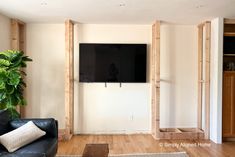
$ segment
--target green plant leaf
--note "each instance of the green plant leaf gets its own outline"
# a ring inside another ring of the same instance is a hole
[[[16,108],[8,108],[8,110],[11,116],[11,119],[16,119],[20,117],[20,115],[17,111]]]
[[[25,56],[21,58],[23,59],[21,60],[26,61],[34,61],[32,59],[27,56]]]
[[[19,84],[21,76],[20,73],[14,70],[10,72],[8,76],[8,84],[11,85],[15,86]]]
[[[5,89],[5,84],[4,80],[1,80],[0,78],[0,90],[3,89]]]
[[[19,115],[16,110],[17,105],[22,105],[20,106],[26,105],[26,102],[23,96],[23,91],[26,86],[23,76],[26,76],[26,73],[20,69],[26,67],[26,62],[31,61],[33,60],[29,58],[30,57],[23,55],[25,54],[21,51],[9,50],[1,52],[0,53],[0,109],[8,109],[10,112],[13,118],[15,118],[19,116]]]
[[[12,65],[11,66],[12,68],[16,67],[20,67],[20,66],[22,63],[22,57],[18,56],[17,55],[18,58],[14,60],[12,60]]]
[[[0,67],[5,66],[10,66],[11,63],[9,63],[11,62],[5,59],[0,59]]]
[[[21,102],[21,103],[23,106],[27,105],[27,103],[26,99],[22,99]]]
[[[6,97],[6,93],[4,92],[0,92],[0,102],[2,102]]]
[[[25,62],[21,62],[21,67],[23,68],[27,66]]]
[[[11,53],[7,52],[9,51],[7,50],[8,51],[0,52],[0,58],[5,59],[10,57]]]
[[[10,95],[14,93],[14,87],[12,86],[7,86],[6,91],[7,94]]]

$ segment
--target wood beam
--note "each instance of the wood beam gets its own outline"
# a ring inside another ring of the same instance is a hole
[[[73,134],[74,126],[74,23],[70,20],[66,20],[65,23],[65,125],[66,129],[65,133],[65,137],[67,140],[71,138]]]
[[[206,39],[205,48],[206,46],[205,55],[206,60],[205,71],[206,69],[205,78],[205,139],[209,139],[210,137],[210,62],[211,40],[211,24],[210,22],[206,22],[205,26],[206,32]]]
[[[17,19],[11,19],[11,49],[14,50],[19,50],[25,52],[26,48],[26,24],[23,22]],[[17,110],[20,114],[21,118],[25,116],[25,111],[24,107],[17,106]],[[25,96],[25,93],[24,94]]]
[[[197,118],[198,122],[196,123],[199,125],[197,125],[200,130],[202,127],[202,94],[203,78],[203,25],[199,25],[198,28],[198,105]]]
[[[26,27],[25,23],[17,19],[11,19],[11,49],[16,50],[25,51],[25,50],[26,45],[25,47],[26,34],[25,36],[26,32]]]
[[[16,19],[11,19],[11,49],[15,50],[19,50],[19,24]]]
[[[224,24],[235,24],[235,19],[231,19],[225,18],[224,20]]]
[[[151,76],[152,94],[152,134],[155,139],[159,139],[160,137],[160,95],[160,21],[157,21],[153,24],[152,29],[152,42],[151,61],[151,66],[150,64],[151,70]]]
[[[207,21],[198,26],[198,128],[202,130],[202,104],[205,104],[205,126],[204,131],[205,139],[209,139],[210,137],[210,63],[211,57],[210,59],[211,53],[210,55],[211,47],[211,22]],[[203,31],[205,28],[205,42],[203,39]],[[205,44],[205,52],[203,49],[203,44]],[[203,89],[203,85],[205,85],[205,89]],[[205,99],[203,100],[202,98],[204,95]],[[205,57],[202,57],[204,53]]]

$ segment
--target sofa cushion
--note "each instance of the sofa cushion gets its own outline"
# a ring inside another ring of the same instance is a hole
[[[16,129],[25,124],[29,121],[33,121],[35,125],[36,125],[41,129],[47,132],[46,135],[35,141],[23,147],[12,153],[9,153],[0,143],[0,157],[55,157],[57,151],[58,143],[58,124],[56,120],[52,119],[18,119],[11,121],[9,124],[9,131]]]
[[[47,133],[40,129],[31,121],[29,121],[29,122],[19,128],[16,129],[1,136],[0,137],[0,141],[3,146],[4,144],[4,146],[9,152],[13,152],[22,147],[28,144],[45,135]]]
[[[9,153],[5,148],[0,146],[0,157],[54,157],[57,151],[58,140],[55,138],[49,138],[43,137],[30,144],[23,147],[12,153]]]
[[[29,155],[33,154],[36,156],[34,157],[38,157],[37,155],[43,154],[44,156],[45,157],[54,157],[57,151],[58,140],[55,138],[49,138],[43,137],[38,140],[18,150],[13,153],[23,157],[25,155]]]
[[[2,152],[2,154],[0,151],[0,156],[3,157],[46,157],[45,154],[41,153],[36,153],[22,154],[10,153],[6,152]]]
[[[8,111],[6,110],[0,110],[0,136],[8,132],[9,131],[9,127],[10,115]]]
[[[58,137],[58,130],[57,121],[52,118],[48,118],[46,119],[19,119],[13,120],[10,122],[10,126],[12,130],[15,129],[16,129],[27,123],[29,121],[33,121],[33,122],[37,127],[46,132],[46,136],[51,137],[59,138]]]

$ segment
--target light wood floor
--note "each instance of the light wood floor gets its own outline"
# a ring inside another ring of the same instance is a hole
[[[183,151],[187,152],[190,156],[195,157],[235,157],[235,142],[228,142],[221,144],[216,144],[207,140],[160,140],[158,141],[153,139],[151,135],[141,134],[135,135],[79,135],[75,136],[69,141],[63,142],[59,142],[58,155],[81,155],[86,144],[91,143],[109,143],[109,154],[124,154],[143,153],[166,152],[174,152]],[[198,144],[203,144],[203,146],[195,146]]]

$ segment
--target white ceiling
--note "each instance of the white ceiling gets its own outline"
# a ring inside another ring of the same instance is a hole
[[[0,12],[10,17],[17,18],[26,22],[38,22],[55,23],[62,22],[68,18],[81,23],[104,24],[150,24],[156,19],[172,23],[183,24],[197,24],[205,20],[209,20],[216,17],[224,17],[231,18],[235,17],[235,0],[0,0]]]

